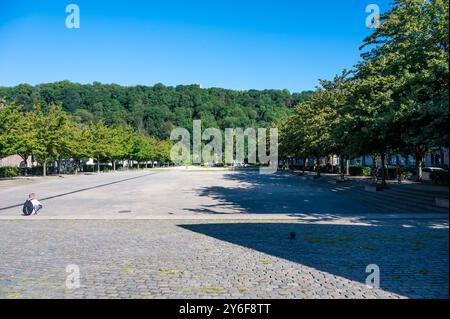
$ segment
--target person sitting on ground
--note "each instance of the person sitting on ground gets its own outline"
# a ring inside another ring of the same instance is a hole
[[[23,214],[26,215],[36,215],[39,210],[43,208],[43,206],[36,197],[36,194],[34,193],[30,193],[27,200],[24,204],[23,209]]]

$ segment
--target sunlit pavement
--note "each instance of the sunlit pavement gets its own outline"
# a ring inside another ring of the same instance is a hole
[[[1,298],[211,298],[215,297],[262,298],[448,298],[448,215],[394,215],[378,214],[344,196],[331,193],[311,181],[300,181],[294,175],[282,174],[265,176],[252,172],[200,172],[148,171],[150,172],[106,174],[14,182],[0,189],[0,292]],[[20,216],[21,204],[29,192],[36,192],[46,206],[40,215],[27,217]],[[74,265],[80,269],[80,288],[66,287],[67,265]],[[374,264],[380,271],[380,290],[366,286],[366,266],[373,270]]]

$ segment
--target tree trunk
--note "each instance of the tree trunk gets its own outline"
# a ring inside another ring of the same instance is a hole
[[[340,170],[341,180],[344,180],[345,178],[345,174],[344,169],[345,171],[345,164],[344,166],[345,160],[345,156],[343,155],[341,156],[340,157]]]
[[[302,172],[304,175],[306,167],[307,163],[307,157],[304,157],[303,160],[303,170]]]
[[[317,176],[321,176],[320,167],[320,156],[316,156],[317,164]]]
[[[113,170],[116,171],[116,161],[114,160],[112,160],[113,166]]]
[[[100,160],[98,156],[97,161],[97,172],[100,173]]]
[[[381,169],[382,185],[385,186],[386,186],[386,180],[385,163],[385,152],[382,152],[381,155]]]
[[[47,161],[49,160],[45,159],[43,165],[43,176],[46,177],[47,175]]]
[[[24,162],[25,164],[24,176],[27,176],[28,163],[27,158],[28,160],[28,156],[25,156]]]
[[[350,175],[349,168],[349,161],[347,157],[346,158],[346,162],[345,160],[346,168],[346,175],[349,176]]]
[[[334,164],[333,160],[334,158],[334,154],[332,154],[329,156],[328,163],[329,167],[331,167],[331,173],[334,174],[334,167],[333,163]]]
[[[58,157],[57,162],[57,175],[61,175],[60,174],[61,169],[60,171],[61,164],[61,160],[60,157]]]
[[[422,169],[423,157],[421,153],[420,152],[416,152],[414,155],[416,164],[416,182],[418,182],[422,181]]]

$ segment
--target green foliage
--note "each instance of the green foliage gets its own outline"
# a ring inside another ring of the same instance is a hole
[[[164,163],[169,161],[172,143],[168,141],[162,141],[145,133],[135,131],[131,126],[123,124],[116,127],[109,127],[103,121],[91,122],[87,125],[75,122],[76,118],[64,111],[60,105],[51,104],[48,108],[42,108],[38,105],[34,106],[27,112],[22,112],[17,106],[7,105],[0,108],[0,144],[1,156],[20,154],[24,159],[33,154],[42,166],[39,170],[39,174],[47,175],[47,164],[52,160],[56,160],[60,158],[73,159],[76,167],[80,168],[81,160],[92,158],[97,160],[97,169],[100,170],[101,161],[111,162],[115,164],[115,160],[130,159],[140,162],[157,161]]]
[[[22,113],[19,107],[12,105],[8,105],[0,107],[0,156],[16,154],[20,155],[26,162],[28,158],[37,147],[37,131],[34,124],[35,120],[33,113]]]
[[[371,168],[367,166],[350,166],[349,169],[349,174],[355,176],[370,176],[371,174]]]
[[[18,108],[12,105],[8,105],[0,108],[0,156],[5,156],[10,155],[15,153],[15,135],[15,131],[16,123],[18,122],[22,115]]]
[[[37,155],[41,162],[46,165],[49,159],[59,158],[63,154],[65,149],[67,149],[68,137],[70,119],[67,114],[63,110],[61,105],[51,105],[45,113],[40,106],[35,106],[32,112],[25,114],[32,114],[33,118],[33,124],[36,129],[36,135],[37,141],[36,145],[33,149],[33,154]],[[44,175],[46,173],[44,169]]]
[[[388,150],[415,156],[417,175],[420,180],[420,168],[422,159],[430,147],[449,147],[448,99],[449,61],[449,2],[444,0],[396,0],[390,11],[382,16],[380,26],[364,40],[362,60],[351,72],[344,72],[330,81],[321,81],[319,89],[313,93],[309,100],[300,104],[292,115],[279,121],[280,133],[280,155],[285,158],[314,158],[332,153],[349,158],[364,155],[381,156],[383,162]],[[353,172],[360,175],[365,172]]]
[[[26,85],[20,85],[13,87],[0,87],[0,97],[5,98],[7,103],[14,103],[23,106],[26,111],[33,109],[33,105],[40,104],[44,110],[54,104],[61,104],[64,110],[73,115],[77,122],[87,124],[103,120],[107,126],[116,127],[126,125],[130,125],[136,130],[161,139],[168,139],[172,127],[184,127],[192,131],[192,119],[201,119],[204,127],[217,127],[223,129],[230,127],[266,127],[271,123],[289,114],[293,107],[309,98],[312,92],[306,92],[291,94],[286,90],[238,91],[216,88],[202,89],[197,85],[182,85],[174,87],[167,87],[163,85],[126,87],[113,84],[102,84],[95,82],[91,84],[84,85],[67,81],[44,84],[34,86]]]
[[[19,168],[17,167],[0,167],[0,177],[4,177],[8,178],[11,177],[15,177],[19,175]]]

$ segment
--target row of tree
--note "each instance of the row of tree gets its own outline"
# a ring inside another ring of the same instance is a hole
[[[240,91],[217,88],[202,89],[199,85],[181,85],[174,87],[169,87],[159,84],[152,86],[131,86],[127,87],[114,84],[103,84],[96,82],[92,84],[80,84],[66,81],[43,84],[33,86],[26,84],[10,87],[0,87],[0,98],[4,98],[7,104],[12,103],[23,106],[25,111],[29,111],[37,104],[41,105],[44,110],[51,105],[60,103],[65,111],[73,114],[77,122],[86,124],[97,121],[102,120],[109,126],[131,125],[137,130],[142,131],[162,139],[168,139],[171,131],[174,127],[183,127],[192,131],[192,119],[201,119],[204,127],[212,127],[221,129],[239,127],[265,127],[274,121],[289,114],[293,107],[308,98],[311,92],[296,93],[292,94],[286,90],[259,90]]]
[[[62,158],[74,160],[78,172],[82,159],[94,158],[97,162],[97,168],[100,172],[100,162],[105,161],[111,162],[115,170],[117,161],[128,160],[132,162],[168,162],[170,158],[171,141],[160,140],[138,131],[127,125],[123,125],[107,127],[102,120],[85,125],[74,121],[73,116],[64,111],[60,104],[53,104],[44,110],[38,105],[34,106],[30,111],[24,112],[19,106],[12,105],[0,105],[0,157],[14,154],[18,154],[26,164],[32,154],[43,167],[43,175],[47,174],[48,162]]]
[[[295,108],[293,114],[283,119],[277,124],[280,129],[280,153],[285,158],[318,158],[331,154],[340,155],[341,159],[367,155],[381,158],[383,169],[385,156],[388,151],[396,152],[405,156],[414,155],[416,162],[416,178],[420,181],[422,162],[424,157],[431,147],[449,147],[449,122],[448,118],[449,94],[449,0],[397,0],[390,10],[380,18],[381,25],[364,40],[362,59],[352,70],[344,72],[330,81],[321,81],[317,90],[308,101],[303,102]]]

